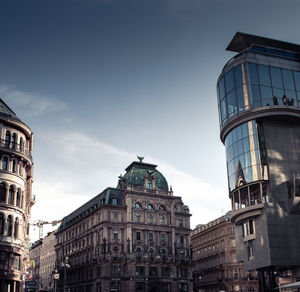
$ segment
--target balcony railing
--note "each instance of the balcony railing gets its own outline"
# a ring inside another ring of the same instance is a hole
[[[8,151],[17,152],[24,155],[26,157],[31,160],[32,160],[32,158],[30,150],[26,147],[24,145],[13,142],[10,142],[6,140],[2,139],[0,139],[0,148],[8,150]]]

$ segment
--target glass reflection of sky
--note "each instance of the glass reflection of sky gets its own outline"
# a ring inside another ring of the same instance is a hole
[[[239,126],[230,132],[226,138],[225,141],[227,164],[228,178],[229,182],[229,186],[230,192],[238,186],[240,179],[243,179],[245,183],[256,181],[262,179],[261,163],[260,161],[258,135],[256,121],[250,121]]]
[[[300,107],[300,72],[271,66],[251,63],[243,63],[245,64],[240,64],[225,73],[219,81],[217,90],[218,98],[220,125],[225,125],[228,119],[249,108],[274,105],[284,105],[283,96],[285,95],[287,99],[289,99],[291,105]],[[250,101],[248,101],[248,96],[251,96]],[[276,97],[276,101],[274,101],[274,97]],[[246,80],[250,80],[250,83]]]

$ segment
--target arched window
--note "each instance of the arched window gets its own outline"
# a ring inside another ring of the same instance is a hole
[[[11,215],[10,214],[7,218],[7,226],[6,224],[7,229],[6,230],[7,236],[12,236],[12,228],[13,220]]]
[[[5,140],[5,147],[7,147],[7,149],[10,145],[11,135],[9,131],[6,131]]]
[[[12,170],[15,174],[17,171],[17,163],[16,159],[13,159],[12,162]]]
[[[23,208],[24,199],[24,195],[22,193],[21,196],[21,200],[20,207]]]
[[[148,204],[147,207],[148,210],[154,210],[154,207],[150,204]]]
[[[13,133],[12,135],[12,139],[11,143],[12,149],[15,149],[16,143],[16,133]]]
[[[14,204],[14,190],[13,186],[10,186],[9,191],[8,203],[12,205]]]
[[[16,202],[17,207],[21,207],[21,190],[22,189],[18,188]]]
[[[139,246],[136,250],[136,256],[137,258],[141,258],[142,254],[141,248]]]
[[[2,169],[3,171],[7,171],[8,169],[8,158],[5,156],[3,156],[2,161]]]
[[[0,202],[5,202],[6,194],[6,187],[4,183],[1,183],[0,186]]]
[[[4,214],[2,213],[0,213],[0,235],[3,235],[4,233]]]
[[[153,185],[151,180],[148,180],[148,189],[151,190],[153,189]]]
[[[160,205],[159,208],[159,210],[164,211],[166,211],[166,208],[162,205]]]
[[[20,151],[23,152],[24,150],[24,142],[22,137],[20,137]]]
[[[19,224],[19,218],[17,218],[15,219],[14,232],[14,238],[18,238]]]
[[[137,202],[136,202],[134,206],[134,208],[142,208],[141,204]]]

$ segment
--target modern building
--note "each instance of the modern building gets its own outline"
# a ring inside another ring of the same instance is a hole
[[[217,86],[221,141],[225,144],[227,164],[229,194],[232,204],[232,220],[235,225],[235,233],[238,255],[238,261],[243,261],[246,270],[259,270],[261,291],[270,291],[285,277],[291,275],[295,278],[300,276],[300,146],[300,46],[295,44],[237,32],[226,49],[238,53],[226,63],[218,79]]]
[[[34,201],[32,194],[32,183],[33,163],[31,153],[33,145],[33,135],[29,127],[19,119],[4,101],[0,99],[0,291],[16,292],[20,291],[25,279],[26,264],[28,263],[29,226],[30,211]]]
[[[64,288],[71,292],[142,291],[160,291],[164,292],[177,291],[192,291],[192,285],[190,227],[190,215],[188,207],[184,205],[181,198],[173,195],[164,176],[156,169],[156,165],[143,162],[143,158],[139,157],[140,161],[131,163],[126,169],[125,175],[120,175],[117,188],[108,188],[85,204],[64,218],[56,234],[57,238],[56,252],[57,266],[60,275],[58,286],[60,292]]]
[[[226,214],[206,224],[199,225],[192,231],[191,238],[193,254],[193,275],[194,291],[199,292],[239,291],[258,291],[258,280],[256,271],[245,271],[242,263],[237,261],[236,250],[236,244],[234,232],[234,226],[230,219],[231,219],[231,211]]]

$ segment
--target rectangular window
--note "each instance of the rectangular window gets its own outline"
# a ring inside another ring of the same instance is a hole
[[[118,222],[118,214],[116,213],[114,213],[113,217],[114,215],[113,219],[114,217],[114,222]]]
[[[139,223],[141,222],[140,217],[142,216],[138,213],[135,214],[136,220],[136,222]]]
[[[118,200],[115,198],[113,198],[112,201],[112,205],[115,206],[118,204]]]
[[[144,276],[145,274],[145,267],[143,266],[136,266],[136,276]]]
[[[149,267],[149,276],[150,278],[157,277],[158,277],[157,267]]]
[[[113,235],[113,239],[116,240],[118,239],[118,232],[116,231],[114,231]]]
[[[162,267],[161,270],[161,276],[164,277],[170,277],[170,268],[168,267]]]
[[[165,242],[165,234],[161,233],[163,234],[160,234],[161,242]]]
[[[148,234],[149,242],[151,242],[153,241],[153,233],[150,233]]]
[[[140,241],[141,239],[141,233],[140,232],[136,232],[136,240]]]
[[[248,256],[248,260],[250,260],[254,259],[253,246],[253,245],[252,241],[250,241],[246,244],[248,244],[247,248]]]
[[[243,237],[246,237],[250,235],[255,233],[255,224],[254,220],[250,219],[252,220],[249,220],[243,223]]]

